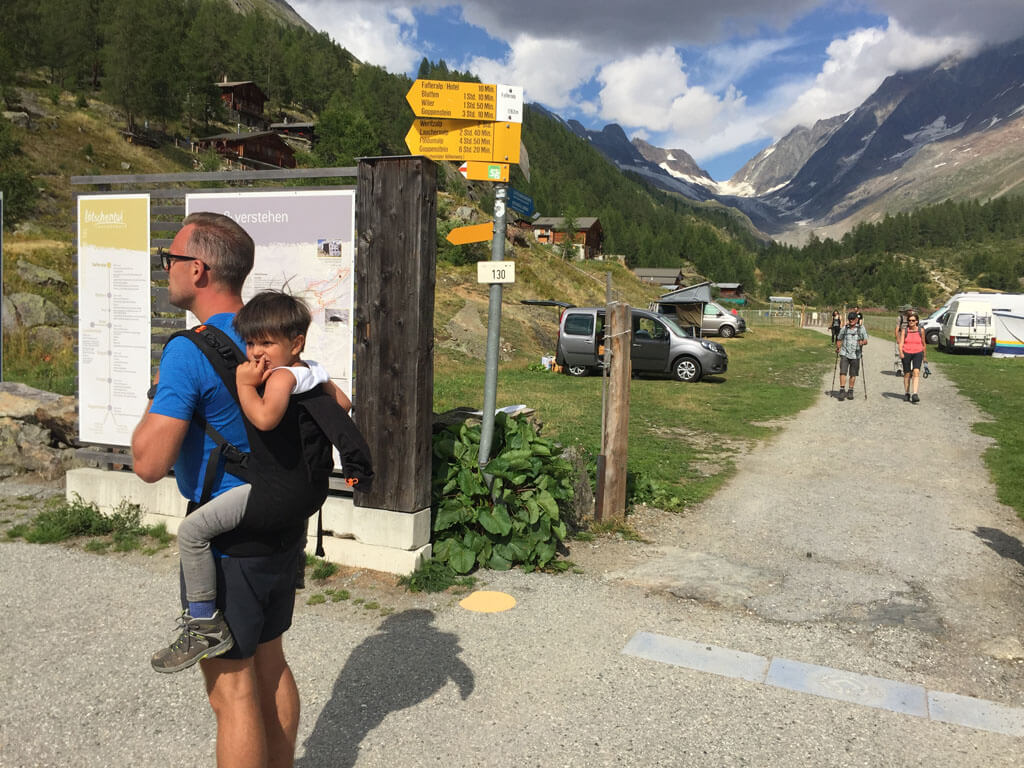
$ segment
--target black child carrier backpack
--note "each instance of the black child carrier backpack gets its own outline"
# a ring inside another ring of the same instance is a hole
[[[206,465],[200,506],[210,500],[215,478],[220,467],[252,486],[242,521],[237,528],[215,538],[212,543],[222,553],[232,556],[266,555],[287,547],[305,534],[308,518],[320,510],[327,496],[333,466],[332,445],[337,447],[343,463],[343,475],[350,487],[366,493],[371,489],[374,475],[369,447],[350,416],[320,385],[308,392],[291,396],[286,412],[278,426],[265,432],[251,424],[240,409],[250,447],[246,453],[230,443],[207,422],[203,422],[205,433],[216,443]],[[247,358],[227,334],[213,326],[201,325],[173,334],[167,342],[180,336],[190,339],[206,357],[236,402],[238,398],[234,369]],[[318,521],[317,555],[322,557],[322,521]]]

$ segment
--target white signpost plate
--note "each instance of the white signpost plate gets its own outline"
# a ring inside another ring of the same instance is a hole
[[[515,282],[515,261],[481,261],[477,263],[478,273],[476,282],[486,284],[511,284]]]
[[[522,86],[514,86],[502,84],[498,84],[496,88],[496,95],[495,112],[497,121],[513,122],[522,123],[524,107],[523,108],[524,90]]]

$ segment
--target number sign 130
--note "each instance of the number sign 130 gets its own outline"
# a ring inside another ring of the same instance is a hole
[[[515,282],[515,261],[481,261],[477,263],[477,282],[488,284],[510,284]]]

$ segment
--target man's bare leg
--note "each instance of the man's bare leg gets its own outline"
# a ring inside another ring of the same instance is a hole
[[[258,646],[255,656],[255,673],[262,710],[263,727],[267,748],[267,768],[291,768],[294,760],[300,711],[300,701],[296,684],[283,652],[282,637]]]
[[[208,697],[217,721],[217,743],[216,752],[218,768],[265,768],[267,764],[267,744],[260,705],[258,686],[253,658],[240,660],[215,658],[200,662],[206,683]]]

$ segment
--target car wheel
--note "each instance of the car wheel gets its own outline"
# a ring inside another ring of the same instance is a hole
[[[679,358],[674,362],[672,370],[673,377],[678,381],[689,382],[696,382],[700,380],[702,373],[700,364],[695,358],[688,356],[684,356]]]
[[[720,329],[719,334],[724,338],[730,338],[735,336],[736,331],[732,326],[728,325],[723,325]]]
[[[575,377],[585,377],[589,375],[590,371],[589,367],[580,365],[573,366],[567,366],[565,369],[568,374]]]
[[[939,335],[938,331],[932,331],[926,334],[926,342],[929,344],[937,344],[939,341]]]

